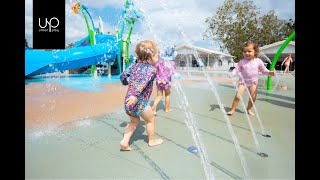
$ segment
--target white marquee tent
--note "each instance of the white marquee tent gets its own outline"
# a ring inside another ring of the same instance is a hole
[[[234,56],[221,52],[204,48],[190,45],[179,45],[175,47],[175,49],[178,53],[175,60],[175,61],[177,68],[180,67],[197,67],[202,66],[207,69],[216,70],[227,70],[234,65]],[[202,59],[203,65],[199,64],[198,59]]]

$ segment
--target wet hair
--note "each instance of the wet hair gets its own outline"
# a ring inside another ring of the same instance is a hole
[[[250,40],[248,41],[243,44],[243,49],[245,47],[249,47],[247,46],[252,45],[255,52],[254,57],[256,57],[257,58],[259,54],[259,47],[258,43],[254,42],[256,41]]]
[[[157,53],[158,51],[157,45],[151,40],[145,40],[141,41],[136,45],[135,52],[137,55],[137,62],[142,61],[146,61],[154,55],[154,53]]]

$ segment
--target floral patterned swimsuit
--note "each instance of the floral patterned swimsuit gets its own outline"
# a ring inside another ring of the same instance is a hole
[[[169,88],[170,86],[171,88],[171,78],[174,73],[176,66],[174,61],[163,60],[159,60],[157,64],[156,63],[157,72],[158,70],[156,77],[157,81],[156,82],[156,86],[161,89],[164,90]],[[158,80],[161,80],[167,82],[164,84],[162,83],[158,84]]]
[[[121,82],[125,85],[129,85],[128,88],[127,93],[125,97],[125,102],[124,102],[126,113],[131,116],[139,116],[144,112],[145,108],[149,105],[148,101],[152,92],[153,84],[157,71],[155,67],[150,64],[146,62],[140,62],[130,65],[126,70],[121,73],[120,78]],[[134,96],[137,97],[138,101],[135,105],[131,106],[126,105],[126,99],[130,97],[130,96]],[[128,76],[129,78],[129,84],[127,81]]]

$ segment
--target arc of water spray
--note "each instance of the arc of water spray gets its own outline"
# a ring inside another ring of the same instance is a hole
[[[184,91],[183,91],[180,83],[176,83],[173,87],[177,90],[177,94],[183,105],[182,104],[182,109],[184,110],[186,117],[185,121],[187,126],[191,132],[192,138],[194,141],[196,145],[200,150],[199,156],[200,154],[201,163],[203,164],[206,177],[208,178],[206,179],[214,179],[214,176],[210,168],[210,162],[208,156],[206,152],[206,149],[201,139],[201,137],[197,127],[196,123],[193,118],[189,104],[185,94]]]
[[[161,40],[157,35],[157,34],[154,30],[154,26],[152,22],[149,18],[149,16],[147,16],[147,14],[143,7],[142,7],[140,3],[142,2],[138,1],[137,0],[137,4],[136,4],[138,9],[139,9],[142,15],[144,15],[145,19],[146,23],[147,21],[148,26],[147,26],[152,34],[153,34],[154,38],[156,42],[159,42],[159,46],[160,44],[159,48],[162,49],[161,44],[162,46]]]
[[[220,97],[215,87],[211,81],[207,73],[201,70],[207,79],[211,87],[211,89],[214,93],[216,97],[220,108],[223,113],[228,126],[228,129],[231,135],[233,140],[238,154],[241,162],[242,168],[243,166],[244,173],[247,179],[249,176],[249,172],[248,170],[246,161],[244,157],[241,149],[239,144],[232,127],[231,123],[229,119],[222,103],[221,102]],[[185,34],[180,25],[176,23],[176,25],[185,39],[187,39],[189,43],[187,44],[191,44],[190,38]],[[197,61],[200,65],[200,59],[198,53],[193,49],[194,54]],[[167,9],[163,4],[159,5],[164,8],[165,10]]]
[[[257,140],[255,132],[250,118],[248,115],[248,113],[242,97],[240,95],[240,99],[242,106],[245,111],[245,112],[249,126],[251,132],[256,146],[257,152],[257,154],[261,156],[261,155],[265,155],[266,154],[262,153],[258,140]],[[236,84],[233,80],[232,82],[234,86],[236,91],[238,91],[238,89]],[[249,95],[250,97],[250,92]]]
[[[243,153],[241,149],[237,138],[232,127],[232,125],[228,117],[224,107],[221,101],[220,96],[219,96],[214,84],[213,84],[211,80],[210,80],[208,75],[206,75],[206,77],[211,87],[211,89],[214,93],[219,105],[220,109],[223,113],[228,127],[229,132],[232,138],[237,151],[239,157],[246,177],[249,178],[249,173],[246,161],[244,157]]]
[[[130,1],[126,0],[126,2],[122,11],[121,18],[120,17],[121,28],[118,32],[116,36],[117,37],[118,45],[117,59],[118,67],[118,73],[121,74],[124,69],[122,69],[121,64],[121,60],[122,54],[123,38],[122,40],[124,29],[125,24],[125,20],[124,18],[126,10],[125,5],[130,3],[128,2]]]
[[[243,153],[241,149],[232,127],[232,125],[229,119],[222,103],[221,102],[220,97],[215,87],[207,73],[201,70],[208,81],[211,87],[211,89],[214,93],[217,100],[220,108],[224,115],[225,120],[226,120],[229,132],[230,133],[234,143],[242,165],[245,175],[248,179],[249,176],[249,173],[246,161],[243,155]],[[198,63],[199,61],[199,56],[197,52],[193,48],[193,52],[197,61]],[[189,39],[182,30],[181,33],[185,38]],[[181,28],[180,25],[179,28]]]
[[[181,95],[182,95],[182,99],[184,104],[185,104],[184,108],[186,117],[185,121],[190,131],[191,131],[192,137],[197,146],[200,148],[200,152],[199,152],[202,165],[203,165],[206,177],[208,178],[206,179],[214,179],[214,175],[212,174],[211,169],[210,170],[211,165],[209,161],[208,155],[206,153],[204,145],[202,142],[199,132],[195,125],[192,114],[190,113],[192,112],[190,109],[187,98],[182,90],[181,85],[177,82],[174,86],[179,93],[176,94]],[[146,16],[146,14],[145,10],[140,6],[140,8],[141,12],[145,13]],[[154,32],[151,26],[149,26],[151,32]],[[157,39],[156,33],[153,33],[154,37]],[[152,24],[150,22],[152,21],[149,21],[150,24]],[[148,17],[145,18],[148,19]],[[159,42],[161,42],[160,39]]]
[[[207,73],[206,73],[203,71],[202,71],[204,75],[207,79],[211,87],[211,89],[214,93],[217,100],[220,108],[224,115],[225,120],[226,120],[229,132],[230,133],[234,143],[242,165],[245,175],[248,179],[249,176],[249,173],[246,161],[243,155],[243,153],[236,137],[231,123],[229,119],[222,103],[221,102],[220,97],[215,87]],[[196,50],[193,49],[193,52],[198,63],[199,63],[199,56]],[[189,42],[189,44],[191,44],[190,39],[182,30],[181,33]],[[178,26],[179,29],[182,29],[180,28],[182,27]]]
[[[189,64],[191,63],[188,63],[192,61],[192,58],[189,56],[187,56],[186,60],[187,58],[187,71],[188,77],[191,77],[190,71],[190,67]]]
[[[260,118],[260,116],[254,102],[252,98],[252,96],[251,96],[246,84],[244,83],[245,88],[249,96],[249,98],[253,106],[253,108],[256,114],[256,116],[258,120],[262,133],[263,136],[266,137],[270,137],[270,135],[267,135],[265,132],[265,131],[264,127]],[[238,73],[238,74],[243,80],[243,77],[241,73]],[[234,83],[233,80],[232,82]]]

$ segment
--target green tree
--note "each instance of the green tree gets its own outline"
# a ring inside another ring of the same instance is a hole
[[[294,30],[294,21],[291,20],[287,21],[278,19],[273,10],[268,12],[266,15],[260,16],[260,12],[259,8],[255,5],[253,0],[245,0],[242,2],[235,2],[235,0],[225,0],[223,5],[217,9],[216,13],[211,17],[207,17],[205,21],[207,25],[207,28],[203,34],[204,39],[205,38],[219,43],[221,51],[225,49],[232,55],[236,57],[235,62],[238,62],[242,57],[242,44],[248,40],[253,40],[257,42],[261,46],[276,42],[282,40],[286,39]]]
[[[259,18],[260,26],[258,34],[257,33],[255,40],[260,44],[258,45],[263,46],[269,44],[286,39],[294,30],[294,22],[287,21],[283,20],[279,20],[275,14],[274,10],[270,11],[265,15]]]

